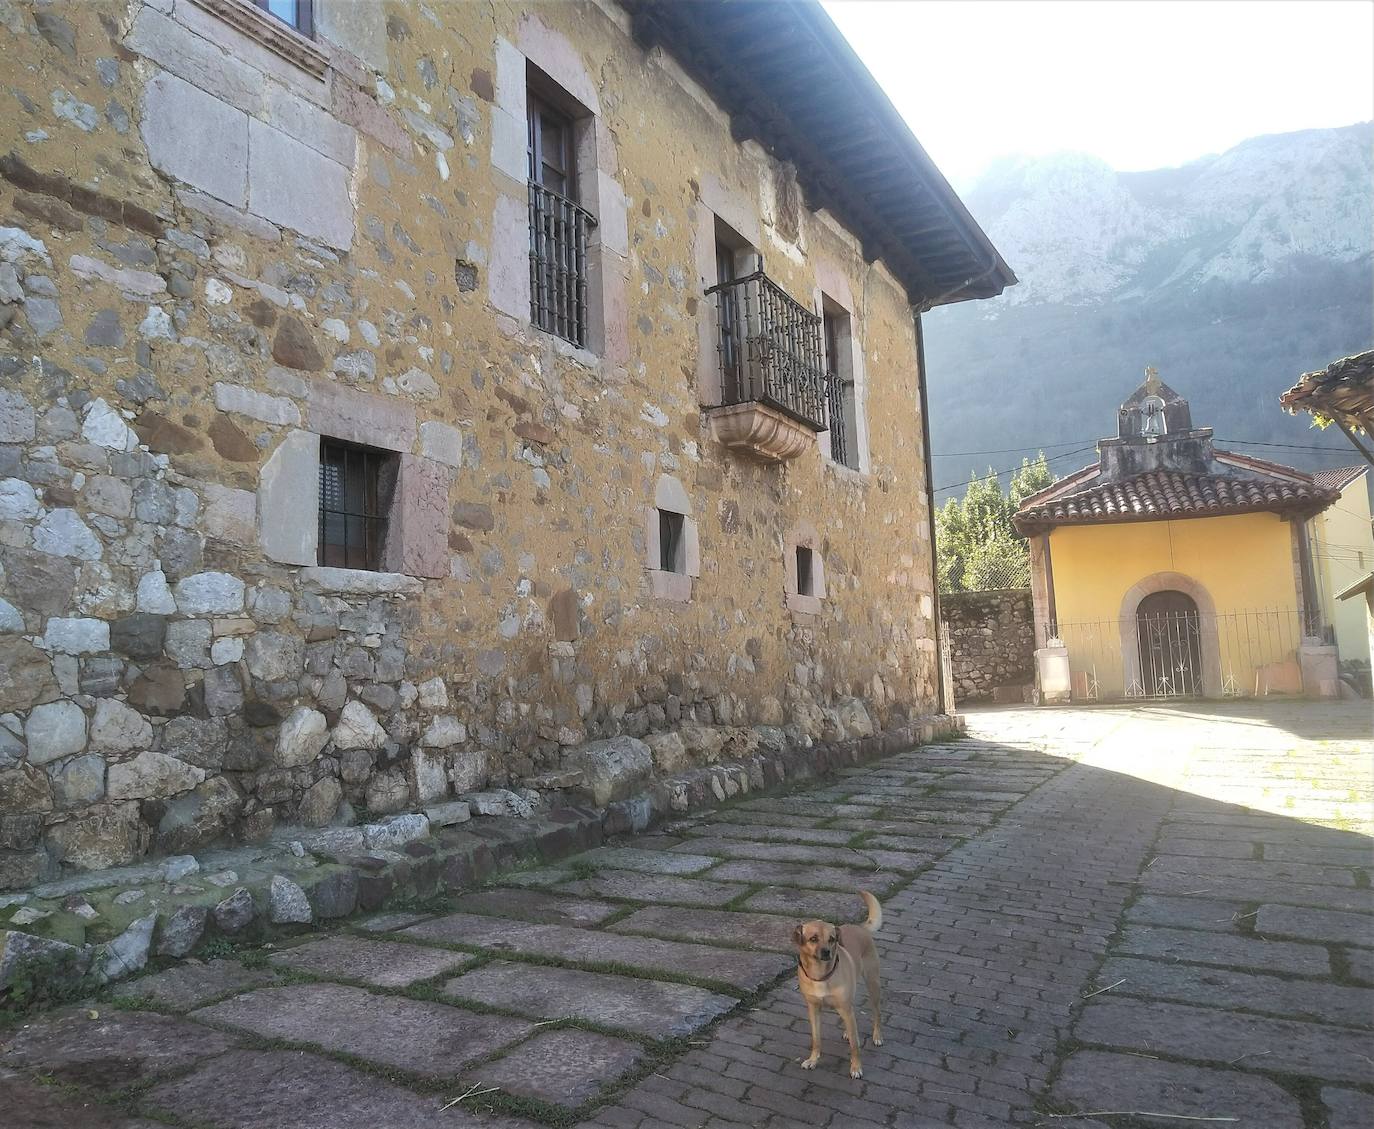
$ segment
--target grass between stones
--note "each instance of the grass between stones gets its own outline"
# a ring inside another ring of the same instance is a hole
[[[444,982],[496,960],[605,973],[635,979],[681,983],[721,994],[737,1001],[731,1009],[688,1036],[662,1040],[597,1022],[565,1017],[538,1022],[527,1039],[549,1030],[574,1028],[622,1039],[638,1045],[644,1055],[636,1067],[600,1091],[597,1097],[574,1110],[501,1092],[473,1097],[461,1107],[468,1111],[521,1116],[557,1129],[573,1126],[696,1046],[706,1045],[719,1025],[756,1006],[794,975],[789,967],[751,992],[705,977],[665,970],[650,970],[614,961],[587,961],[414,939],[392,932],[376,934],[341,921],[340,930],[364,937],[452,950],[472,958],[468,965],[401,988],[381,988],[367,982],[336,976],[318,976],[269,964],[271,954],[282,950],[271,942],[249,946],[234,945],[202,956],[235,957],[248,968],[271,967],[280,986],[295,983],[345,983],[373,993],[451,1005],[474,1012],[529,1019],[514,1011],[441,991]],[[468,1065],[452,1079],[436,1080],[306,1043],[267,1038],[204,1020],[195,1020],[230,1033],[247,1048],[305,1050],[338,1060],[366,1073],[398,1082],[417,1092],[450,1101],[467,1073],[509,1053],[526,1040],[503,1047]],[[138,1108],[140,1100],[153,1086],[194,1071],[195,1065],[104,1094],[72,1086],[71,1092],[125,1112],[186,1129],[196,1129],[195,1123],[158,1110]],[[253,989],[239,988],[197,1001],[191,1009],[178,1009],[138,997],[101,999],[101,1006],[121,1010],[145,1010],[175,1015],[215,1004]],[[380,908],[384,911],[441,914],[459,911],[456,899],[464,890],[427,897],[398,900]],[[929,871],[943,856],[967,840],[951,837],[946,850],[915,870],[895,872],[905,879],[886,896],[890,901]],[[646,905],[673,905],[672,901],[605,897],[622,908],[600,924],[601,930]],[[531,859],[518,862],[484,884],[484,888],[495,888],[515,874],[551,865]],[[768,883],[749,883],[719,909],[748,911],[744,904]],[[564,874],[549,883],[596,876],[601,867],[580,861],[562,869]],[[815,788],[816,778],[800,779],[767,795],[776,799]],[[736,797],[712,810],[718,813],[762,797],[757,793]],[[845,845],[858,847],[875,832],[859,831]],[[290,934],[291,948],[321,934]],[[1018,801],[1007,802],[985,830],[994,826]],[[823,829],[839,816],[823,816],[810,824]],[[746,946],[712,941],[714,947],[752,951]],[[935,784],[913,787],[908,796],[931,792]],[[827,802],[840,805],[857,792],[851,790]],[[875,818],[886,818],[887,808],[877,808]],[[681,937],[664,936],[665,940],[687,940]]]

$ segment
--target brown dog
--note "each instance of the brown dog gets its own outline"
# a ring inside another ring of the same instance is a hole
[[[797,926],[791,937],[798,950],[798,978],[800,989],[807,1006],[811,1032],[811,1055],[800,1063],[804,1069],[815,1069],[821,1054],[821,1012],[823,1004],[829,1003],[840,1016],[850,1048],[850,1078],[861,1078],[860,1042],[854,1005],[860,974],[866,984],[868,1000],[873,1014],[873,1044],[881,1047],[881,999],[878,980],[879,962],[872,936],[882,926],[883,916],[880,904],[869,891],[859,891],[868,911],[867,921],[861,924],[848,924],[837,927],[825,921],[813,920]]]

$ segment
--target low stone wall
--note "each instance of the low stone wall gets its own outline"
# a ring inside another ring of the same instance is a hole
[[[954,736],[963,726],[956,716],[917,717],[881,732],[793,742],[781,728],[715,730],[721,761],[667,773],[663,751],[633,737],[610,740],[562,790],[476,793],[473,804],[455,801],[361,826],[281,829],[267,844],[239,846],[75,875],[12,894],[0,894],[0,1002],[24,967],[36,961],[46,974],[70,976],[92,987],[139,972],[151,956],[180,959],[204,950],[206,942],[260,940],[298,927],[480,885],[495,872],[522,863],[549,863],[600,845],[607,836],[643,830],[665,819]],[[600,804],[567,802],[588,794],[600,797]]]
[[[1021,700],[1012,689],[1034,682],[1034,626],[1031,594],[1025,588],[982,592],[943,594],[940,599],[942,618],[950,643],[956,702],[988,700]],[[999,688],[1008,688],[998,695]]]

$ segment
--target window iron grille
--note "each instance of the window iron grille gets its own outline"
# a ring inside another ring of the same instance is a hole
[[[742,278],[720,282],[704,293],[716,296],[720,328],[718,343],[722,381],[721,406],[758,402],[771,406],[815,431],[826,430],[827,392],[821,337],[822,319],[794,300],[760,270]]]
[[[847,466],[854,466],[850,461],[848,407],[848,386],[841,376],[839,366],[839,317],[827,314],[823,318],[825,345],[827,404],[831,456],[834,462]]]
[[[556,335],[580,347],[586,347],[588,339],[588,255],[591,233],[597,225],[594,217],[572,200],[532,180],[529,185],[531,320],[539,328]]]
[[[389,466],[395,457],[385,453],[334,441],[322,440],[320,459],[318,561],[323,566],[379,571],[382,563],[382,551],[385,540]]]

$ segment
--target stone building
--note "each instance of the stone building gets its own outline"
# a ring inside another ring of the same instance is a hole
[[[286,825],[327,825],[505,786],[520,796],[574,786],[601,738],[645,738],[659,775],[754,748],[861,738],[940,712],[919,313],[935,304],[994,295],[1015,279],[818,6],[699,3],[430,4],[403,0],[0,0],[4,83],[0,154],[0,888],[233,838],[259,842]]]

